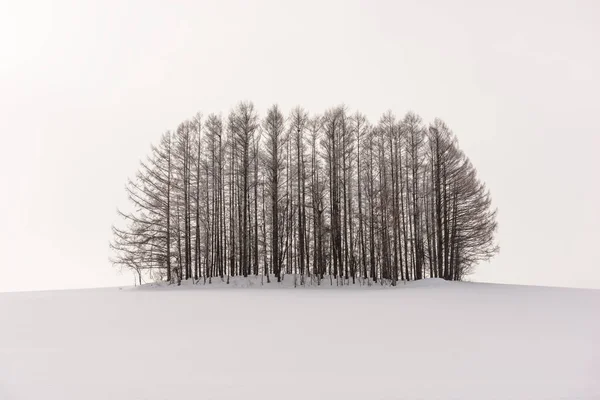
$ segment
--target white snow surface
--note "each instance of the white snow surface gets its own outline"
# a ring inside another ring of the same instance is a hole
[[[294,281],[286,277],[285,283],[261,286],[259,280],[236,279],[232,284],[167,286],[150,284],[142,287],[0,294],[0,400],[69,400],[322,399],[600,399],[600,290],[533,287],[425,280],[395,287],[361,286],[290,288]]]

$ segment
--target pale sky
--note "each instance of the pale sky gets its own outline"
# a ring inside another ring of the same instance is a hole
[[[108,261],[111,224],[117,221],[116,208],[126,203],[124,185],[161,134],[196,113],[226,112],[240,100],[252,100],[261,112],[276,102],[286,112],[298,104],[316,114],[341,103],[365,113],[373,123],[389,108],[400,116],[412,109],[429,122],[436,116],[445,120],[487,184],[498,209],[500,254],[491,262],[480,266],[471,279],[491,282],[600,288],[600,176],[600,130],[597,118],[600,114],[600,2],[594,1],[280,1],[4,1],[0,8],[0,251],[0,291],[94,287],[133,284],[132,274],[120,274]]]

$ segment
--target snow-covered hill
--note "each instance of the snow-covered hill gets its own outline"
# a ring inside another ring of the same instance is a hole
[[[0,294],[0,400],[64,400],[317,399],[600,399],[600,290],[590,290],[444,282],[429,280],[392,288],[370,287],[322,287],[270,290],[260,288],[228,290],[202,286],[125,288]]]

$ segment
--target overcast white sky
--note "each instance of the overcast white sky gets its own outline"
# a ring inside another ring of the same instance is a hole
[[[252,100],[261,112],[276,101],[286,112],[297,104],[317,113],[342,102],[367,114],[374,123],[387,108],[401,115],[412,109],[428,121],[440,116],[449,124],[490,189],[499,213],[501,253],[489,264],[482,265],[472,279],[482,281],[600,288],[600,190],[599,186],[600,106],[600,1],[292,1],[60,1],[4,1],[0,10],[0,291],[108,286],[134,283],[130,274],[121,275],[108,263],[110,227],[116,220],[115,208],[125,203],[124,184],[161,133],[197,112],[227,112],[238,100]]]

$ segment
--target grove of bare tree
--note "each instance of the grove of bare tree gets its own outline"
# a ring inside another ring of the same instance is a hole
[[[308,279],[319,283],[328,275],[327,282],[339,285],[384,282],[394,285],[398,282],[433,277],[461,281],[480,262],[488,260],[499,250],[494,237],[497,228],[496,215],[489,192],[466,155],[460,150],[456,137],[444,122],[438,119],[427,125],[413,112],[399,118],[389,110],[373,125],[359,112],[350,113],[343,105],[313,116],[301,107],[295,107],[286,118],[277,105],[272,106],[261,120],[252,102],[240,102],[225,119],[213,113],[204,119],[200,113],[180,124],[174,132],[166,132],[125,188],[131,204],[128,212],[118,211],[123,222],[113,227],[112,264],[132,270],[141,284],[143,279],[162,280],[180,284],[182,280],[208,283],[217,278],[228,282],[231,276],[263,276],[267,283],[291,275],[295,284],[302,285]]]

